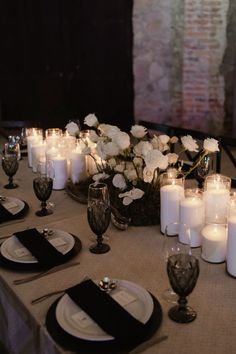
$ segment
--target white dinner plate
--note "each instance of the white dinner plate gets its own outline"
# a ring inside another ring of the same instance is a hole
[[[1,246],[1,253],[5,258],[14,262],[21,263],[38,263],[38,261],[21,243],[14,234],[13,236],[3,242]],[[54,247],[64,255],[70,251],[74,247],[75,241],[72,235],[64,231],[56,229],[53,229],[53,235],[47,240],[54,245]],[[39,229],[38,231],[43,232]]]
[[[95,341],[107,341],[115,339],[112,336],[106,333],[86,314],[78,306],[66,293],[59,301],[56,308],[56,318],[58,323],[64,331],[75,337],[86,340]],[[145,324],[149,319],[153,311],[153,301],[149,293],[142,287],[132,282],[124,280],[117,280],[117,288],[109,294],[113,297],[119,295],[123,292],[131,301],[123,305],[122,306],[135,318]]]
[[[6,197],[6,200],[2,201],[1,202],[2,205],[10,212],[14,215],[18,214],[18,213],[24,209],[25,205],[25,203],[21,200],[17,198],[11,197]]]

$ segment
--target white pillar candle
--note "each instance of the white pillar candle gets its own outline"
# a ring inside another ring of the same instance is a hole
[[[235,277],[236,277],[236,213],[234,216],[230,216],[228,220],[228,232],[227,251],[226,259],[227,263],[227,271],[232,275]]]
[[[59,190],[64,189],[68,178],[67,167],[67,159],[64,157],[59,155],[59,156],[54,157],[51,159],[53,166],[54,171],[53,188],[55,190]]]
[[[179,212],[180,200],[184,198],[184,187],[176,184],[168,184],[170,185],[165,185],[160,188],[160,192],[161,212],[161,232],[164,233],[167,225],[172,223],[179,222]]]
[[[46,157],[47,161],[51,160],[55,157],[58,156],[59,152],[59,150],[55,147],[48,148],[48,147],[47,145],[46,152]]]
[[[70,176],[73,183],[77,183],[86,179],[87,178],[86,165],[86,157],[84,154],[83,155],[79,149],[76,149],[72,151],[70,157]]]
[[[228,233],[227,248],[226,259],[227,265],[227,269],[228,273],[235,277],[236,277],[236,194],[234,194],[230,203],[229,213],[228,224]]]
[[[32,167],[32,147],[33,145],[41,143],[43,141],[43,137],[38,135],[31,135],[27,137],[27,149],[28,159],[28,163],[29,167]]]
[[[225,225],[217,224],[207,224],[202,230],[202,253],[201,255],[203,259],[209,262],[214,263],[219,263],[224,262],[226,258],[227,236],[227,229]]]
[[[32,160],[32,168],[33,172],[37,172],[37,166],[39,158],[40,157],[45,156],[46,147],[46,143],[44,142],[38,142],[40,143],[33,144],[31,148]]]
[[[199,247],[201,244],[201,231],[205,223],[204,204],[203,200],[199,197],[187,197],[180,201],[180,223],[185,224],[189,227],[190,231],[190,241],[191,247]],[[179,241],[185,244],[189,244],[189,238],[184,229],[180,228],[179,237]]]
[[[227,189],[219,185],[215,188],[211,188],[207,190],[203,193],[204,198],[206,223],[215,223],[213,222],[221,223],[225,223],[227,218],[229,201],[230,199],[230,191]]]

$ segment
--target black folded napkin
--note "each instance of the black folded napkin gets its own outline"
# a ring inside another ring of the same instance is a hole
[[[133,345],[137,345],[139,342],[143,341],[147,333],[145,325],[136,319],[131,315],[108,294],[105,292],[100,290],[98,286],[93,281],[89,279],[73,287],[66,290],[66,292],[77,305],[83,310],[107,333],[114,337],[117,343],[122,346]]]
[[[28,229],[23,231],[14,233],[14,234],[23,245],[36,257],[38,261],[41,265],[49,267],[57,265],[65,262],[65,258],[62,253],[57,250],[43,235],[34,228]]]
[[[0,223],[14,219],[14,215],[9,211],[0,203]]]

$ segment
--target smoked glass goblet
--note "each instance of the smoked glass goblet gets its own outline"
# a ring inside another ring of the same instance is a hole
[[[17,184],[13,182],[13,177],[16,173],[18,169],[19,165],[17,154],[7,154],[2,157],[2,167],[5,173],[9,178],[8,179],[8,184],[5,185],[4,188],[9,189],[13,189],[18,187],[18,185]]]
[[[197,313],[191,307],[187,306],[187,297],[193,290],[196,284],[199,274],[199,263],[197,257],[196,259],[193,255],[180,253],[171,255],[168,259],[167,266],[167,272],[171,286],[175,292],[179,297],[178,301],[178,305],[171,308],[168,313],[169,317],[174,321],[180,323],[187,323],[191,322],[196,319]]]
[[[162,254],[166,263],[168,262],[168,259],[171,255],[176,254],[184,253],[191,254],[190,241],[188,244],[184,244],[179,241],[179,237],[178,236],[180,232],[184,233],[185,237],[186,238],[190,238],[190,230],[188,226],[186,224],[178,222],[174,222],[167,225],[165,229],[165,232],[163,236],[164,240],[163,241],[163,245]],[[177,303],[178,299],[178,295],[175,292],[170,286],[169,288],[165,289],[162,294],[162,298],[166,301],[170,303]]]
[[[89,185],[88,197],[87,218],[91,229],[96,236],[96,244],[90,245],[90,252],[97,254],[102,254],[107,252],[110,250],[110,246],[103,242],[103,235],[106,231],[109,225],[111,217],[111,210],[109,198],[109,194],[107,186],[105,183],[94,183]]]
[[[52,192],[53,185],[53,181],[52,170],[49,171],[47,167],[46,166],[43,170],[41,164],[39,164],[37,170],[37,176],[33,181],[33,188],[36,196],[41,202],[41,210],[36,211],[35,215],[42,217],[42,216],[46,216],[52,214],[53,212],[52,210],[47,208],[47,201],[50,197]]]

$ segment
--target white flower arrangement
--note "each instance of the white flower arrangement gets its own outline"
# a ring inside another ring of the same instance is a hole
[[[161,174],[170,168],[174,167],[180,169],[183,164],[180,156],[184,151],[195,152],[199,152],[199,147],[197,142],[189,135],[180,138],[166,135],[155,135],[149,138],[145,127],[140,125],[134,125],[131,127],[130,134],[122,131],[116,126],[108,124],[100,124],[95,114],[90,114],[85,117],[84,122],[89,128],[89,146],[88,153],[96,163],[98,173],[93,176],[93,180],[97,181],[110,178],[112,187],[117,190],[117,195],[126,207],[132,203],[132,202],[142,198],[146,193],[153,193],[154,188],[159,188],[159,183]],[[200,162],[207,154],[219,151],[218,140],[208,138],[203,141],[203,147],[199,154],[198,159],[186,174],[190,173]],[[170,145],[179,142],[183,148],[179,154],[171,152]],[[69,133],[77,132],[75,125],[71,122],[66,127]]]

